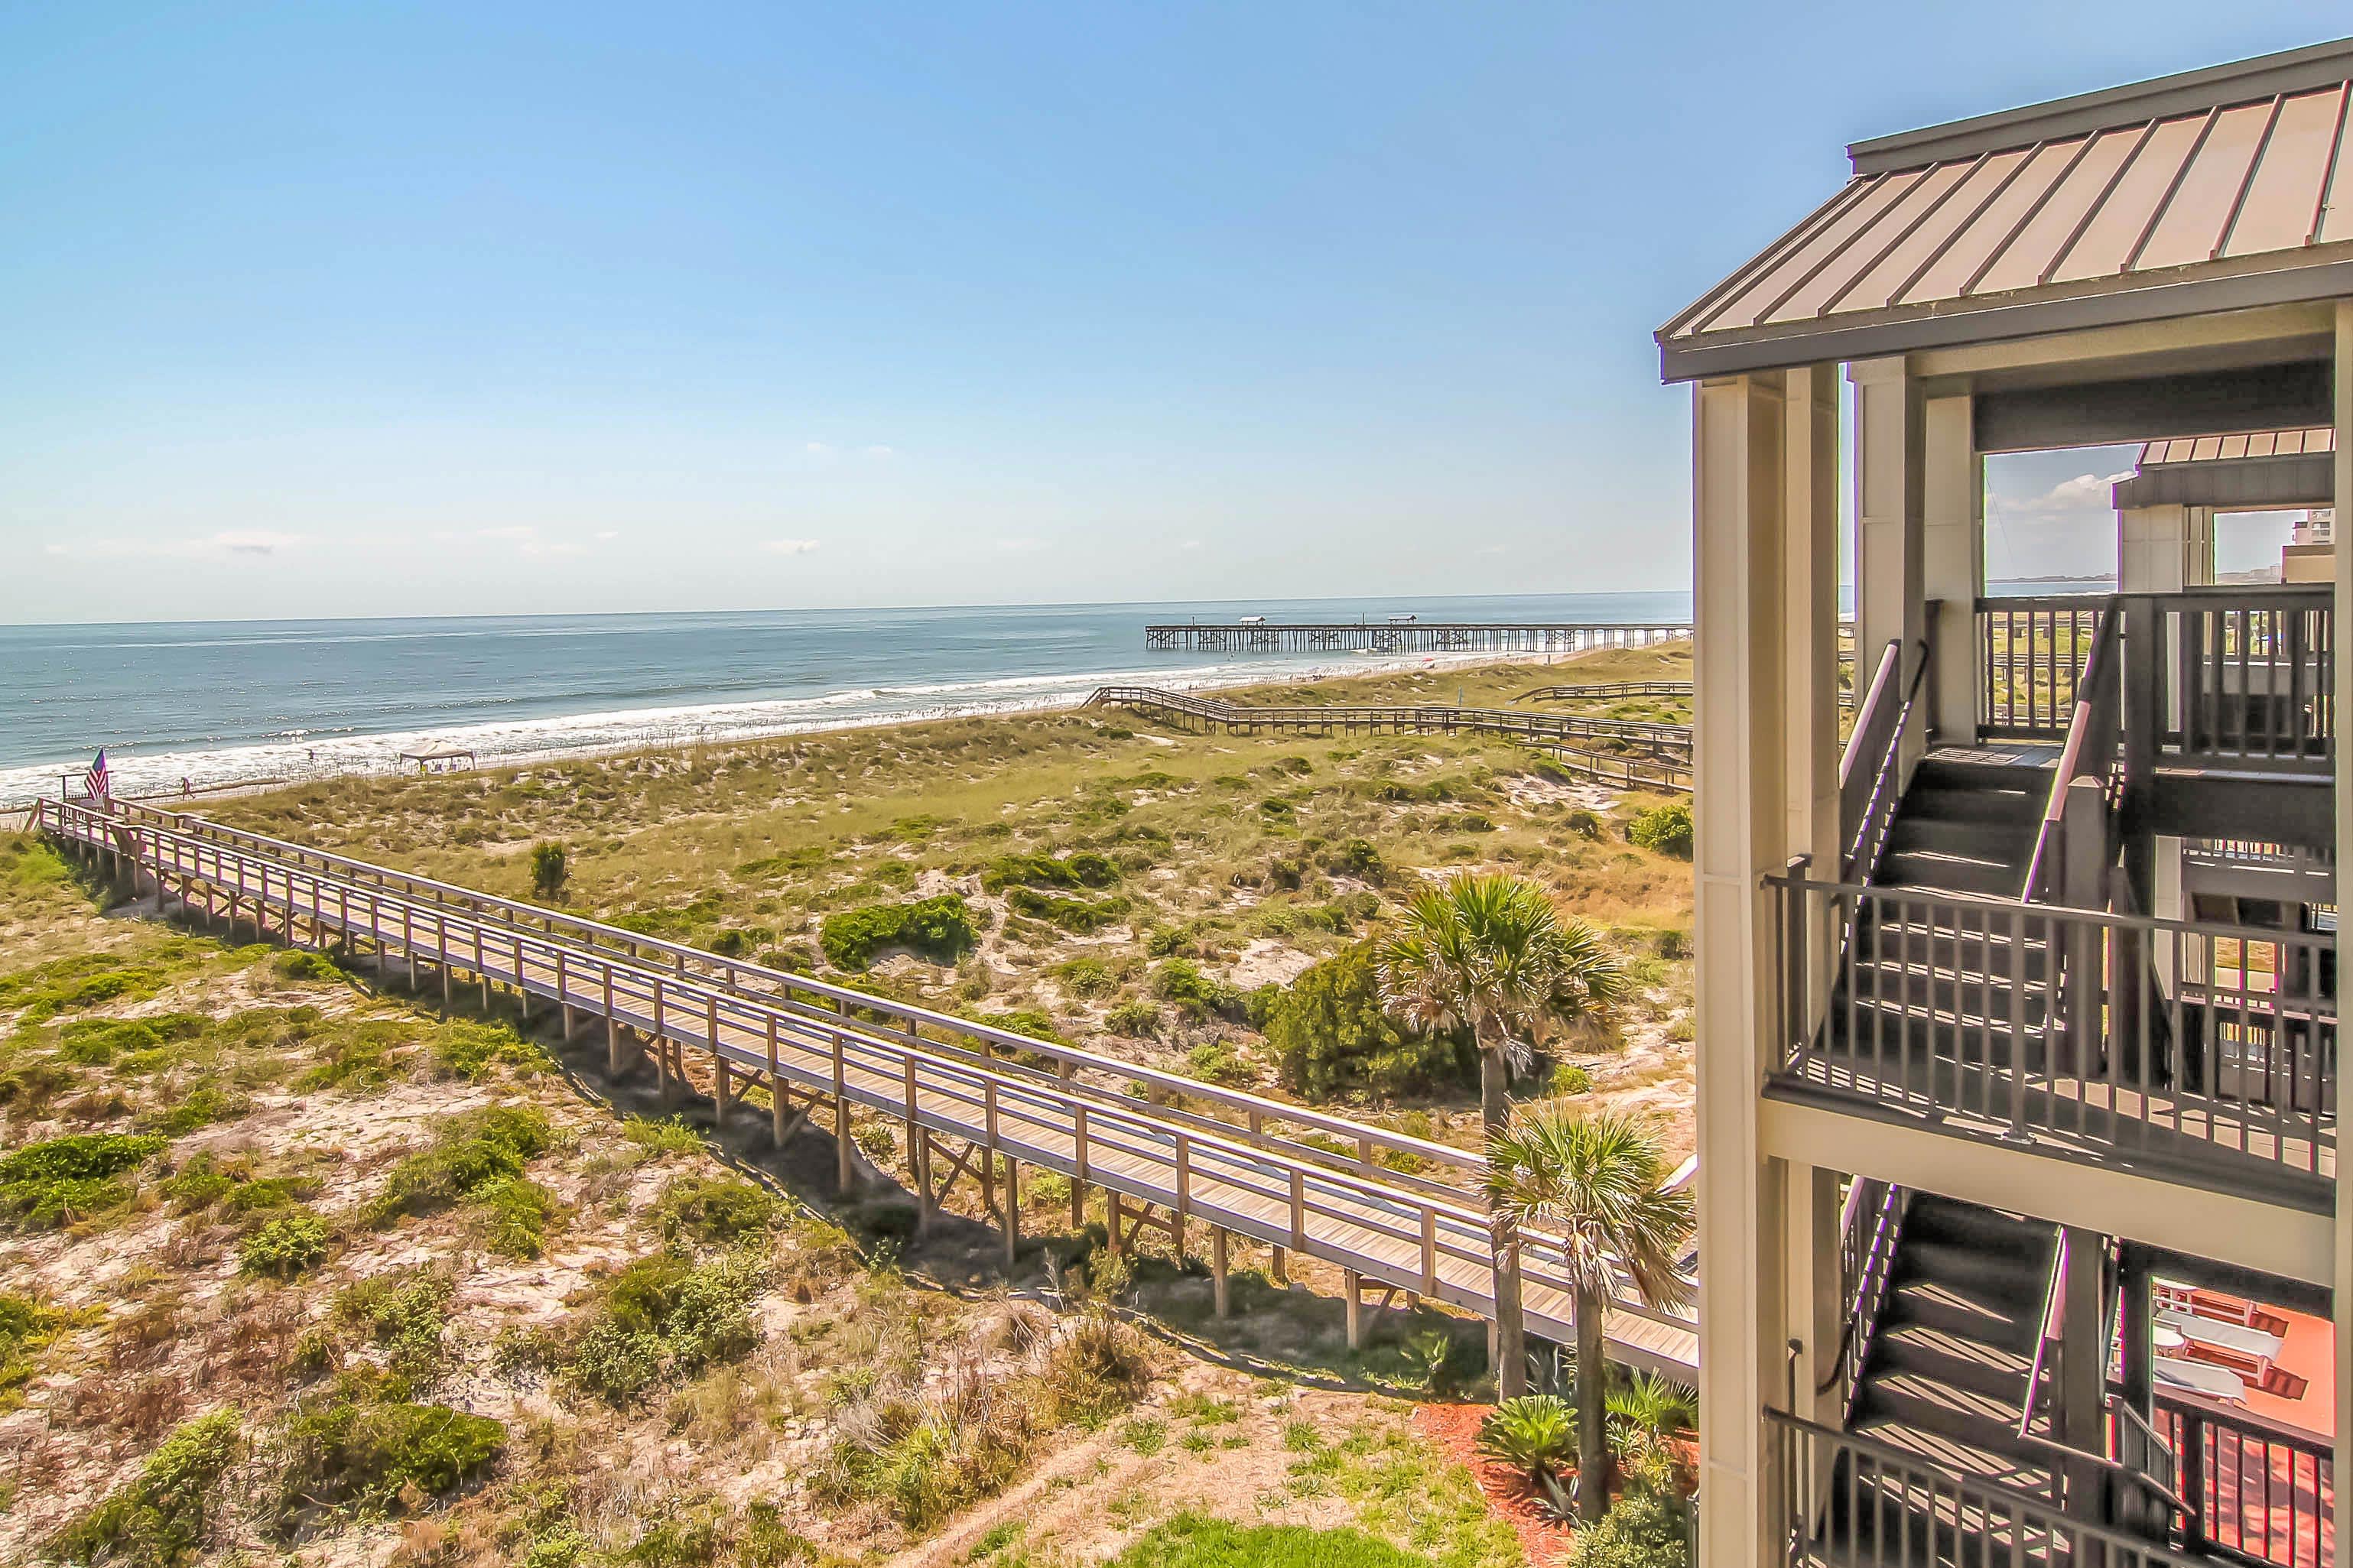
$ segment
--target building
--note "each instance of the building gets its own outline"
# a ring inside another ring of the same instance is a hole
[[[2353,42],[2348,40],[1858,143],[1845,185],[1658,332],[1664,378],[1693,385],[1698,637],[1698,885],[1703,1557],[1704,1562],[2353,1565],[2334,1514],[2353,1358],[2341,1301],[2353,1265],[2337,1149],[2336,846],[2349,809],[2336,770],[2335,694],[2349,673],[2332,626],[2349,563],[2330,551],[2325,581],[2213,585],[2211,514],[2263,483],[2288,487],[2269,504],[2333,508],[2353,487]],[[2170,444],[2120,489],[2116,595],[1989,599],[1984,578],[1983,463],[1993,453],[2125,441]],[[1858,709],[1842,740],[1838,651],[1841,493],[1852,485]]]

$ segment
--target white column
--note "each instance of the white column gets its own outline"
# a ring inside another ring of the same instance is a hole
[[[1935,655],[1931,711],[1941,738],[1961,744],[1975,741],[1980,668],[1976,647],[1975,601],[1984,594],[1983,459],[1974,447],[1974,399],[1965,395],[1927,399],[1923,405],[1922,589],[1924,599],[1939,605],[1934,623],[1926,626]]]
[[[2334,1237],[2335,1363],[2337,1424],[2334,1461],[2339,1496],[2334,1553],[2335,1568],[2353,1568],[2353,1532],[2346,1530],[2341,1502],[2346,1477],[2353,1476],[2353,1423],[2343,1416],[2353,1408],[2353,1171],[2339,1158]],[[2335,307],[2335,458],[2333,466],[2333,501],[2341,519],[2353,504],[2353,300],[2340,300]],[[2335,780],[2335,837],[2338,847],[2353,845],[2353,796],[2344,774],[2341,740]],[[2338,615],[2353,605],[2353,549],[2340,544],[2334,556],[2335,606]],[[2353,638],[2334,637],[2337,690],[2353,690]],[[2338,862],[2338,909],[2353,908],[2353,867],[2340,851]]]
[[[1708,382],[1696,388],[1694,411],[1697,826],[1697,1046],[1701,1292],[1702,1495],[1710,1563],[1757,1566],[1778,1558],[1778,1488],[1760,1411],[1786,1401],[1790,1312],[1809,1321],[1817,1309],[1811,1289],[1787,1288],[1791,1171],[1761,1153],[1757,1098],[1775,1041],[1772,910],[1758,879],[1800,852],[1835,860],[1836,417],[1834,372],[1819,369]]]
[[[2211,513],[2207,514],[2205,549],[2209,567],[2202,576],[2195,574],[2197,542],[2190,508],[2179,505],[2156,505],[2118,510],[2118,588],[2123,593],[2173,594],[2193,584],[2211,581]]]
[[[1926,417],[1919,386],[1903,358],[1852,363],[1847,373],[1854,386],[1856,575],[1856,681],[1858,699],[1890,640],[1912,647],[1926,636],[1924,621]]]

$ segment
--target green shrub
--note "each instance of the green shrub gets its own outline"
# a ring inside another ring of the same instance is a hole
[[[467,1195],[469,1205],[476,1210],[485,1243],[494,1251],[516,1259],[532,1260],[543,1256],[547,1231],[562,1214],[562,1204],[549,1189],[522,1176],[496,1178],[471,1190]]]
[[[623,1121],[621,1131],[626,1140],[656,1154],[688,1154],[701,1152],[704,1147],[701,1137],[687,1124],[676,1119],[656,1120],[631,1114]]]
[[[264,1222],[245,1238],[238,1250],[241,1272],[289,1280],[323,1261],[331,1247],[326,1225],[308,1211],[279,1215]]]
[[[1627,839],[1638,847],[1676,858],[1689,859],[1693,852],[1693,816],[1688,804],[1678,803],[1662,805],[1639,815],[1627,826]]]
[[[613,1276],[575,1330],[570,1347],[556,1358],[567,1381],[618,1407],[630,1405],[660,1382],[741,1358],[757,1343],[759,1334],[749,1308],[766,1281],[762,1258],[750,1252],[733,1252],[700,1265],[669,1252],[638,1259]]]
[[[1203,1081],[1234,1087],[1246,1085],[1253,1081],[1256,1076],[1249,1062],[1239,1055],[1228,1041],[1215,1039],[1191,1047],[1187,1056],[1187,1071],[1189,1076]]]
[[[170,976],[163,963],[141,963],[110,953],[79,953],[43,963],[0,977],[0,1008],[22,1009],[20,1023],[42,1023],[61,1012],[79,1011],[116,1000],[142,1000],[155,994]],[[193,942],[185,949],[169,949],[169,955],[195,949]]]
[[[1687,1512],[1680,1500],[1651,1488],[1636,1488],[1620,1498],[1597,1524],[1579,1529],[1569,1568],[1689,1568],[1691,1558]]]
[[[270,959],[270,970],[280,978],[294,981],[332,981],[343,978],[343,973],[324,953],[295,949],[280,952]]]
[[[566,847],[561,842],[546,841],[534,846],[531,853],[531,872],[534,893],[543,900],[553,901],[559,898],[568,879],[568,857]]]
[[[1344,875],[1372,883],[1379,883],[1387,878],[1387,868],[1377,847],[1369,840],[1360,837],[1351,837],[1342,842],[1325,859],[1325,868],[1335,875]]]
[[[702,1244],[730,1243],[773,1229],[783,1218],[781,1204],[765,1188],[739,1179],[684,1174],[670,1181],[656,1204],[665,1237],[683,1237]]]
[[[1152,973],[1151,988],[1155,995],[1175,1006],[1182,1016],[1198,1021],[1219,1014],[1240,1014],[1241,1003],[1240,993],[1229,984],[1204,973],[1192,960],[1174,956],[1162,962]]]
[[[403,1215],[425,1215],[448,1208],[495,1183],[522,1175],[526,1163],[554,1145],[554,1131],[543,1112],[531,1105],[497,1105],[472,1110],[449,1120],[430,1147],[404,1158],[393,1170],[382,1193],[367,1206],[368,1222],[382,1226]]]
[[[1157,1030],[1161,1010],[1151,1002],[1136,999],[1117,1005],[1109,1009],[1104,1019],[1105,1027],[1113,1034],[1137,1038],[1148,1037]]]
[[[828,916],[820,927],[820,943],[828,962],[839,969],[865,969],[881,950],[897,945],[939,963],[952,963],[977,944],[977,932],[962,896],[951,893],[905,903],[869,905]]]
[[[118,1056],[157,1047],[164,1044],[164,1037],[153,1025],[140,1020],[83,1019],[68,1023],[61,1028],[58,1055],[67,1061],[84,1066],[104,1066],[112,1063]]]
[[[1092,934],[1117,922],[1128,912],[1127,900],[1118,897],[1089,900],[1040,892],[1026,887],[1015,886],[1006,891],[1007,907],[1018,913],[1047,921],[1060,929],[1078,934]]]
[[[1601,818],[1590,809],[1577,808],[1570,812],[1564,822],[1568,830],[1588,840],[1598,840],[1603,837],[1604,826]]]
[[[238,1454],[240,1420],[236,1409],[223,1408],[180,1426],[159,1446],[134,1479],[67,1525],[46,1543],[43,1555],[75,1564],[117,1563],[137,1568],[170,1568],[195,1558],[206,1536],[206,1504]]]
[[[515,1068],[523,1076],[531,1076],[552,1067],[552,1062],[541,1047],[522,1039],[511,1026],[457,1020],[439,1025],[429,1040],[437,1066],[449,1076],[478,1083],[491,1078],[498,1066]]]
[[[353,1282],[339,1294],[331,1311],[336,1322],[363,1329],[386,1353],[386,1366],[404,1385],[428,1385],[443,1371],[447,1355],[445,1330],[452,1283],[448,1277],[426,1268],[393,1270]]]
[[[975,1021],[997,1029],[1052,1044],[1068,1044],[1050,1016],[1036,1008],[1018,1008],[1004,1012],[980,1015]]]
[[[1570,1063],[1558,1063],[1552,1070],[1548,1087],[1550,1092],[1556,1095],[1589,1093],[1593,1086],[1589,1072],[1580,1066]]]
[[[1518,1469],[1534,1480],[1555,1475],[1575,1459],[1577,1447],[1577,1407],[1567,1400],[1551,1394],[1527,1394],[1502,1401],[1482,1426],[1476,1445],[1479,1454]]]
[[[1307,969],[1271,1003],[1265,1031],[1284,1084],[1312,1101],[1355,1096],[1380,1099],[1434,1093],[1477,1080],[1478,1062],[1475,1047],[1463,1035],[1419,1037],[1404,1031],[1382,1008],[1372,943],[1359,943]]]
[[[186,1090],[159,1114],[143,1119],[143,1124],[168,1137],[181,1137],[198,1129],[241,1115],[251,1106],[249,1099],[212,1083],[201,1083]]]
[[[408,1489],[429,1497],[449,1492],[490,1465],[505,1447],[506,1428],[498,1421],[440,1405],[332,1397],[295,1412],[282,1428],[275,1485],[279,1522],[287,1526],[315,1508],[345,1512],[394,1511],[404,1505]]]
[[[119,1179],[164,1146],[166,1140],[161,1136],[95,1133],[72,1135],[26,1146],[0,1158],[0,1215],[26,1229],[56,1229],[125,1201],[132,1194],[131,1184]]]
[[[1117,865],[1103,855],[1083,850],[1066,857],[1032,853],[1018,853],[997,858],[983,872],[983,887],[993,892],[1012,886],[1101,889],[1118,881],[1121,873]]]
[[[28,1296],[0,1291],[0,1412],[14,1408],[22,1402],[20,1390],[31,1380],[38,1357],[73,1321],[68,1314]]]

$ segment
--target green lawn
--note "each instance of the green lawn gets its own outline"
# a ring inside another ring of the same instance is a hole
[[[1192,1515],[1180,1515],[1154,1529],[1113,1562],[1108,1568],[1431,1568],[1430,1559],[1398,1549],[1352,1529],[1318,1531],[1294,1526],[1245,1528]]]

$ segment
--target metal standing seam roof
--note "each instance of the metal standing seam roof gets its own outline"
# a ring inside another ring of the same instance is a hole
[[[1867,142],[1850,148],[1854,175],[1831,200],[1658,331],[1667,380],[2270,302],[2353,293],[2353,39]]]
[[[2137,464],[2139,468],[2235,459],[2324,456],[2335,450],[2335,432],[2329,426],[2237,435],[2151,440],[2144,445]]]

